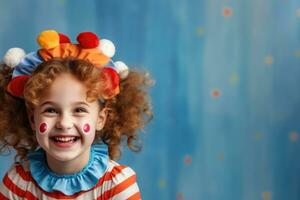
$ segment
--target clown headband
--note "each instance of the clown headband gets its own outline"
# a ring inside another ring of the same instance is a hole
[[[24,87],[33,72],[42,62],[47,61],[53,58],[64,58],[71,57],[81,59],[88,61],[98,68],[103,68],[101,73],[105,80],[111,82],[111,86],[108,90],[104,91],[103,98],[105,99],[109,99],[115,96],[119,93],[119,89],[120,79],[125,79],[128,75],[129,71],[127,65],[121,61],[113,62],[111,58],[115,55],[115,46],[110,40],[104,39],[99,39],[97,35],[91,32],[82,32],[77,37],[78,44],[73,44],[67,36],[61,33],[59,33],[53,30],[47,30],[40,33],[37,40],[41,48],[37,51],[26,54],[24,50],[20,48],[12,48],[7,51],[2,61],[7,65],[14,69],[13,70],[12,78],[7,87],[7,91],[15,97],[23,97]],[[107,65],[112,62],[112,67]]]

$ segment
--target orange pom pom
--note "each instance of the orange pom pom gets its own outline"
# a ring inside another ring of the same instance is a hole
[[[60,38],[58,33],[54,30],[47,30],[40,33],[37,39],[38,43],[39,44],[41,48],[46,49],[50,49],[58,46],[59,44]]]

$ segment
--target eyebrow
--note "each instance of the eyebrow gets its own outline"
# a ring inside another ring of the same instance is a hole
[[[81,105],[81,104],[85,105],[89,107],[89,106],[86,102],[80,101],[76,102],[74,102],[73,101],[72,106],[77,105]],[[52,104],[56,106],[58,106],[58,104],[54,102],[50,101],[47,101],[42,104],[40,105],[43,106],[47,104]]]

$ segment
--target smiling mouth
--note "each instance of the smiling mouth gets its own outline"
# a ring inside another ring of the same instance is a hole
[[[78,136],[54,136],[49,138],[55,142],[64,143],[75,142],[81,138]]]

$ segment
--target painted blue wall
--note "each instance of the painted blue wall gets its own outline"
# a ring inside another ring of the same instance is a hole
[[[144,199],[157,199],[254,200],[300,200],[300,147],[299,143],[300,123],[300,1],[258,0],[125,0],[98,1],[94,0],[77,1],[65,0],[1,0],[0,5],[0,55],[4,54],[8,48],[18,46],[29,52],[38,49],[35,40],[37,34],[44,29],[54,29],[67,34],[73,39],[81,31],[94,31],[102,37],[114,41],[117,48],[115,58],[120,59],[131,65],[147,69],[156,80],[156,85],[151,90],[155,115],[154,120],[143,135],[144,143],[143,151],[137,155],[126,150],[120,162],[128,164],[137,172],[139,185]],[[11,156],[1,156],[0,161],[0,172],[1,178],[12,162]]]

